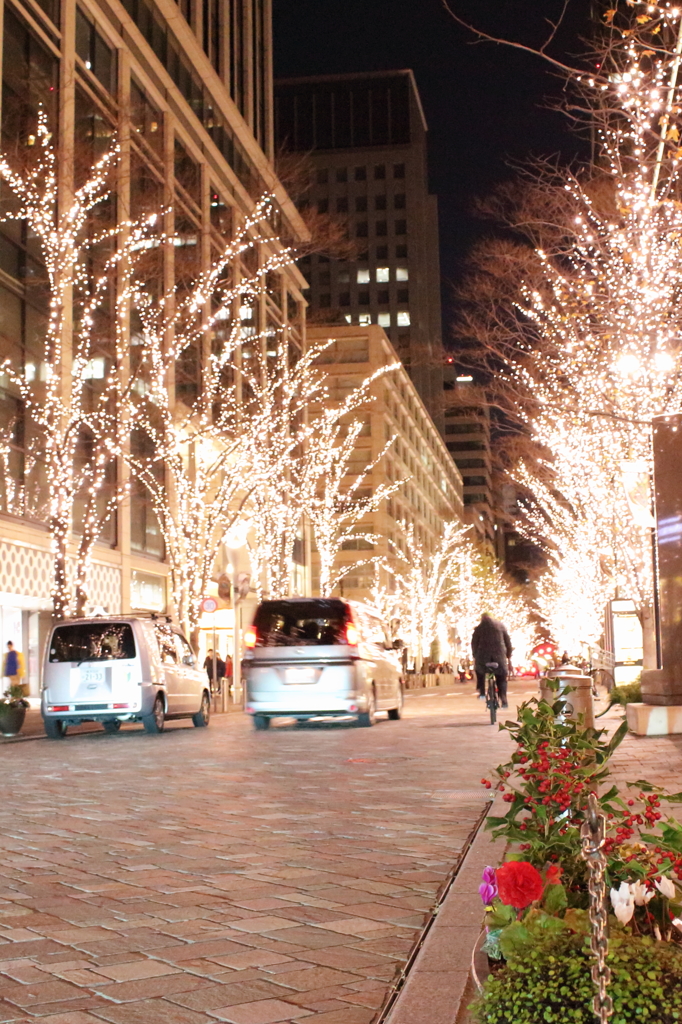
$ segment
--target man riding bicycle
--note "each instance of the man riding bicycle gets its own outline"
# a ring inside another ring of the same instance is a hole
[[[483,613],[480,622],[473,631],[471,645],[474,661],[479,699],[485,699],[485,678],[488,665],[496,663],[495,674],[497,690],[502,707],[507,709],[507,688],[508,666],[512,653],[512,646],[507,630],[502,623],[494,619],[487,613]]]

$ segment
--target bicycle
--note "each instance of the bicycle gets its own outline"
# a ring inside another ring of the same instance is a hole
[[[499,668],[498,663],[486,663],[485,685],[486,705],[490,712],[491,725],[496,724],[497,711],[500,706],[497,687],[497,681],[495,671]]]

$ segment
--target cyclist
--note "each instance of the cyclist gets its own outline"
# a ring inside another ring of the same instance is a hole
[[[486,665],[497,662],[495,673],[497,689],[502,708],[507,708],[507,686],[508,666],[512,653],[512,645],[505,626],[485,612],[472,634],[471,645],[474,661],[479,699],[485,699],[485,683]]]

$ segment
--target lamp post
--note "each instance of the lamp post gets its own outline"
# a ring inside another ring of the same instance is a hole
[[[245,697],[242,686],[241,667],[241,602],[248,594],[250,586],[250,577],[248,573],[238,571],[238,553],[246,545],[249,523],[243,520],[237,520],[225,536],[223,541],[227,554],[228,565],[227,570],[230,580],[231,601],[233,613],[233,681],[236,694],[238,685],[241,690],[241,705],[245,706]]]

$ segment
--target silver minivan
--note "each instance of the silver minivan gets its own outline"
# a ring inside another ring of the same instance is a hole
[[[374,726],[377,711],[387,711],[390,719],[401,718],[403,703],[403,684],[400,659],[396,651],[401,641],[391,643],[377,613],[368,606],[353,601],[331,598],[288,598],[262,601],[256,612],[253,625],[245,631],[244,640],[246,651],[243,664],[247,696],[246,711],[251,714],[256,729],[268,729],[271,718],[281,716],[304,720],[323,717],[354,717],[361,726]]]
[[[123,722],[141,722],[148,733],[161,733],[167,719],[191,718],[196,727],[208,726],[210,711],[210,696],[207,676],[197,666],[192,648],[181,632],[166,619],[145,619],[132,616],[68,619],[53,627],[46,648],[41,699],[41,710],[46,734],[53,739],[64,736],[68,726],[90,721],[101,722],[106,732],[117,732]]]

